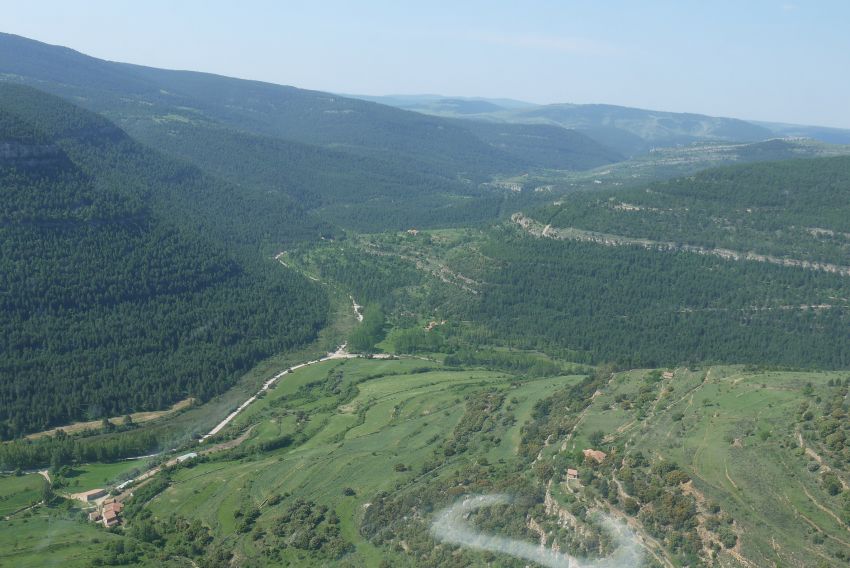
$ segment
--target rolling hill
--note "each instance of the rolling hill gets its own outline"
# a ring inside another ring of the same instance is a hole
[[[784,131],[769,126],[736,119],[716,117],[690,113],[676,113],[600,104],[554,104],[544,105],[500,103],[496,100],[457,99],[434,96],[414,97],[366,97],[371,100],[432,115],[503,123],[548,124],[583,133],[605,146],[630,157],[643,154],[654,148],[690,144],[696,142],[753,142],[786,135]],[[835,135],[823,139],[819,130],[811,129],[805,134],[792,134],[790,130],[787,135],[807,135],[831,143],[843,143]]]

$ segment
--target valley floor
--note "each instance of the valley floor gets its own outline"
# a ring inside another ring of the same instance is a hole
[[[166,527],[181,535],[181,523],[201,522],[210,543],[225,544],[239,565],[322,565],[332,561],[351,566],[431,564],[440,556],[419,563],[412,555],[428,532],[429,513],[399,510],[393,520],[395,539],[376,538],[370,508],[379,500],[410,498],[436,508],[456,496],[515,486],[517,476],[531,487],[548,479],[545,507],[526,511],[546,549],[587,522],[576,517],[576,503],[628,520],[649,554],[643,562],[677,566],[684,562],[643,513],[632,517],[625,504],[631,496],[621,480],[626,471],[617,463],[596,464],[579,455],[594,445],[610,452],[640,452],[650,463],[675,463],[689,479],[680,491],[694,499],[696,529],[704,538],[704,556],[722,566],[817,565],[850,548],[841,502],[824,490],[822,475],[835,460],[819,455],[818,442],[805,440],[806,424],[795,417],[807,390],[824,397],[841,373],[752,372],[733,366],[659,372],[636,370],[612,375],[564,431],[534,442],[526,432],[542,403],[585,380],[580,376],[523,377],[501,371],[443,366],[438,360],[335,357],[291,370],[221,428],[225,440],[181,464],[172,459],[122,496],[130,510],[141,493],[145,501],[128,518],[122,532],[105,532],[79,518],[78,504],[26,509],[28,502],[39,502],[44,480],[38,474],[0,479],[6,517],[0,536],[0,562],[39,567],[61,558],[66,566],[91,565],[95,558],[132,558],[134,564],[206,565],[208,552],[178,554]],[[120,477],[128,464],[87,466],[95,475],[75,475],[83,481],[74,488],[81,491]],[[729,548],[719,544],[717,521],[729,517],[736,544]],[[617,487],[615,493],[599,493],[599,481],[606,478]],[[473,564],[482,563],[481,553],[467,552],[464,557]],[[321,535],[320,541],[298,539],[300,532]],[[521,465],[530,450],[537,456],[527,469]],[[567,480],[566,469],[578,469],[580,480]],[[515,565],[510,555],[498,554],[502,566]],[[843,468],[832,467],[843,485],[848,481]],[[468,483],[444,494],[465,475]],[[146,537],[139,532],[144,525],[157,537]]]

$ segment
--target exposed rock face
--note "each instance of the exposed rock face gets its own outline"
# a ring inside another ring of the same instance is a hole
[[[725,260],[735,261],[746,260],[832,273],[850,277],[850,267],[828,263],[798,259],[719,248],[711,248],[678,243],[617,235],[585,230],[572,227],[554,228],[527,217],[521,211],[511,215],[511,221],[534,237],[595,243],[609,247],[626,246],[639,246],[649,250],[656,250],[664,252],[687,252],[718,257]]]
[[[585,526],[568,510],[560,505],[552,495],[551,490],[552,480],[547,486],[544,502],[545,509],[547,515],[558,517],[558,524],[563,527],[567,527],[572,529],[584,536],[588,536],[589,532]]]

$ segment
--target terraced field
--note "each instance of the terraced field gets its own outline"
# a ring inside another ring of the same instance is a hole
[[[441,472],[422,472],[427,460],[464,415],[466,398],[485,389],[510,390],[511,397],[517,401],[513,408],[514,420],[500,432],[500,442],[480,446],[447,467],[452,469],[474,458],[498,461],[515,455],[521,425],[527,420],[534,403],[558,388],[576,382],[580,377],[559,377],[522,381],[506,374],[481,370],[448,370],[437,363],[415,359],[385,360],[356,359],[341,361],[331,361],[296,371],[231,425],[234,433],[253,426],[251,437],[240,448],[242,457],[235,459],[224,457],[177,471],[172,477],[172,485],[148,504],[154,515],[164,517],[173,513],[202,519],[220,537],[235,534],[238,523],[233,511],[256,508],[261,512],[254,530],[271,532],[274,519],[291,499],[304,498],[326,506],[338,514],[342,536],[356,547],[356,553],[348,562],[372,564],[385,556],[358,534],[357,525],[373,494],[423,482]],[[333,388],[342,393],[351,385],[357,386],[356,396],[339,405],[337,395],[315,396],[315,385],[304,397],[305,388],[318,381],[327,382],[329,377],[340,377]],[[303,441],[294,447],[255,454],[250,452],[288,432],[302,431]],[[252,538],[241,538],[237,549],[243,558],[255,558],[260,550]],[[307,556],[297,550],[283,557],[294,562]],[[286,497],[277,506],[268,505],[281,495]]]
[[[623,524],[642,545],[644,566],[689,566],[699,561],[712,566],[839,566],[850,549],[850,534],[842,491],[830,491],[824,474],[849,482],[842,459],[821,444],[822,415],[804,413],[845,392],[846,373],[765,371],[728,366],[667,370],[634,370],[609,374],[535,377],[488,369],[450,367],[426,357],[333,359],[290,372],[214,438],[195,447],[201,456],[163,471],[134,489],[125,526],[115,534],[85,522],[77,505],[66,502],[22,512],[19,508],[41,498],[42,478],[36,474],[0,479],[0,508],[12,517],[0,523],[0,564],[87,566],[97,562],[158,566],[293,565],[396,566],[428,565],[525,566],[504,546],[486,553],[439,542],[429,529],[442,508],[472,494],[504,493],[518,498],[464,519],[483,534],[502,535],[514,543],[542,543],[539,554],[558,549],[586,558],[615,552],[599,536],[598,512]],[[133,463],[79,465],[64,479],[71,484],[60,492],[106,485],[123,477]],[[658,527],[656,514],[668,505],[694,507],[684,526]],[[587,448],[601,449],[610,456],[599,464],[581,454]],[[638,476],[663,491],[650,498]],[[682,539],[700,538],[695,552],[682,547]],[[229,440],[234,442],[214,453],[202,451]],[[578,479],[567,481],[567,468],[579,469]]]

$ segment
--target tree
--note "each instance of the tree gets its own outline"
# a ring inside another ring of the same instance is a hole
[[[590,434],[588,440],[592,446],[597,447],[601,444],[605,436],[604,432],[600,430],[596,430]]]
[[[41,500],[46,505],[50,505],[54,500],[56,496],[51,483],[45,480],[45,482],[42,487]]]
[[[380,305],[375,304],[371,304],[364,309],[363,320],[357,328],[351,334],[349,340],[349,346],[353,351],[367,353],[371,352],[375,349],[375,345],[384,338],[384,334],[385,316]]]

